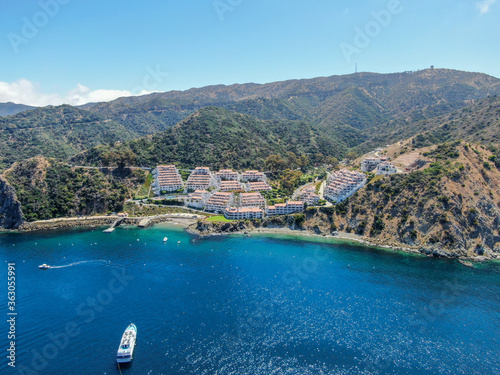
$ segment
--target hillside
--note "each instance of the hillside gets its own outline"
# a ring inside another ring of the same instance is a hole
[[[249,168],[264,168],[265,159],[271,155],[276,154],[285,157],[289,151],[297,155],[307,155],[310,161],[320,158],[318,162],[325,163],[324,156],[340,156],[347,151],[346,146],[334,139],[327,136],[313,125],[300,121],[259,120],[253,117],[215,107],[207,107],[191,115],[172,128],[154,135],[110,147],[106,146],[95,147],[73,158],[76,164],[86,163],[106,165],[110,155],[130,154],[129,159],[134,165],[149,166],[165,163],[172,163],[189,168],[199,165],[205,165],[215,169],[230,167],[238,169]]]
[[[338,230],[362,234],[381,244],[400,244],[413,246],[423,252],[451,256],[500,255],[500,171],[492,161],[495,157],[491,152],[479,145],[462,142],[454,142],[420,150],[427,157],[435,161],[425,168],[411,173],[376,177],[346,203],[335,206],[335,213],[330,219]]]
[[[122,210],[125,199],[130,198],[139,185],[145,182],[145,175],[143,171],[117,170],[103,170],[83,168],[72,168],[65,164],[42,157],[37,157],[16,163],[4,173],[4,177],[14,189],[21,206],[23,216],[26,221],[42,220],[63,217],[67,217]]]
[[[441,115],[466,106],[473,101],[500,93],[500,79],[483,74],[444,69],[429,69],[421,71],[389,74],[361,73],[348,75],[284,81],[265,84],[237,84],[229,86],[222,85],[152,94],[134,98],[121,98],[111,102],[94,104],[89,110],[121,123],[136,133],[147,134],[167,129],[194,112],[206,106],[216,106],[254,116],[261,119],[304,120],[322,125],[324,129],[338,126],[365,130],[368,137],[372,135],[371,128],[388,125],[392,122],[399,128],[404,128],[408,123]]]
[[[443,115],[428,119],[408,122],[403,126],[401,120],[372,129],[373,138],[361,144],[356,147],[361,153],[381,145],[385,145],[402,139],[411,138],[414,146],[419,147],[424,147],[444,142],[462,139],[472,142],[478,142],[487,145],[500,145],[500,96],[491,96],[484,99],[473,102],[466,107]]]
[[[245,231],[257,228],[263,229],[287,227],[291,229],[325,235],[332,235],[342,231],[342,238],[353,238],[374,245],[410,250],[433,256],[455,258],[495,259],[500,258],[500,192],[498,188],[500,181],[500,170],[491,163],[492,154],[482,146],[460,142],[435,146],[422,150],[426,158],[434,160],[430,165],[408,174],[397,174],[389,176],[377,176],[350,198],[331,207],[310,207],[303,213],[224,223],[201,221],[189,228],[195,233],[205,235]]]
[[[435,118],[452,113],[488,96],[500,93],[500,79],[482,74],[443,69],[429,69],[423,71],[386,74],[366,73],[277,82],[265,84],[222,85],[119,99],[105,103],[93,103],[79,108],[67,106],[37,108],[6,117],[0,117],[0,169],[9,167],[13,162],[40,155],[64,160],[91,147],[125,141],[167,130],[203,108],[214,106],[251,116],[257,120],[266,120],[271,133],[278,131],[283,142],[299,137],[298,127],[309,129],[308,141],[298,152],[342,156],[349,147],[363,151],[412,136],[427,128],[423,121],[431,123]],[[159,160],[138,151],[139,162]],[[277,152],[284,152],[294,147],[280,145]],[[289,127],[290,136],[285,136],[283,127]],[[324,146],[334,147],[326,154]],[[185,157],[178,157],[171,160],[189,160]],[[273,140],[268,140],[274,149]],[[258,155],[269,153],[265,150]]]
[[[0,169],[6,168],[14,162],[40,155],[57,158],[64,159],[95,145],[123,140],[131,139],[136,136],[118,123],[103,118],[90,112],[66,105],[61,106],[40,108],[26,111],[12,116],[0,117]]]
[[[461,139],[472,142],[479,142],[485,145],[496,145],[500,144],[500,96],[496,96],[487,98],[461,110],[431,120],[423,121],[419,124],[419,128],[426,131],[414,138],[412,143],[417,147],[422,147],[441,142]]]
[[[21,209],[21,204],[18,200],[14,188],[0,175],[0,228],[4,228],[9,229],[17,228],[23,221],[23,215]]]

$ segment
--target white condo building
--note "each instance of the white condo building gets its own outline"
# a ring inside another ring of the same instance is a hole
[[[208,191],[204,190],[196,190],[196,191],[188,195],[188,197],[185,201],[186,206],[198,209],[200,209],[200,210],[204,208],[209,198],[210,194]]]
[[[366,176],[362,173],[355,171],[350,171],[346,169],[343,169],[332,174],[329,178],[324,193],[325,198],[331,201],[340,202],[349,197],[366,184]]]
[[[393,174],[397,173],[397,169],[395,165],[389,162],[383,162],[379,164],[376,169],[376,175],[386,175]]]
[[[227,219],[232,220],[254,219],[259,218],[263,218],[264,214],[264,210],[258,207],[229,207],[224,210],[224,215]]]
[[[216,174],[216,177],[218,181],[238,181],[239,179],[239,174],[236,172],[230,169],[221,169],[223,170],[219,170]]]
[[[163,191],[172,192],[183,188],[183,184],[182,179],[177,169],[174,165],[158,165],[152,172],[154,177],[153,188],[155,194],[158,195]]]
[[[299,199],[308,204],[309,205],[313,205],[317,204],[320,198],[318,194],[316,194],[316,187],[313,185],[302,190],[299,195]]]
[[[364,159],[361,163],[361,171],[364,172],[370,172],[374,170],[380,163],[388,161],[388,158],[386,157],[374,158],[376,157],[371,157]]]
[[[220,191],[229,191],[244,190],[244,189],[241,183],[237,181],[232,180],[224,181],[224,180],[219,183],[219,187]]]
[[[288,202],[281,204],[276,204],[273,206],[268,206],[267,208],[267,212],[266,212],[268,216],[281,215],[291,214],[296,212],[300,212],[304,210],[304,202],[300,201],[288,201]]]
[[[206,190],[211,187],[216,186],[216,181],[208,167],[196,167],[195,169],[188,178],[187,183],[187,188],[194,191],[199,190]]]
[[[233,193],[227,192],[216,192],[209,198],[205,205],[205,210],[208,211],[218,212],[223,213],[226,208],[230,206],[233,199]]]
[[[257,193],[244,193],[240,194],[239,199],[241,207],[258,207],[263,208],[266,206],[266,202],[262,195],[260,193],[256,192]]]
[[[265,182],[258,181],[254,182],[249,182],[246,184],[248,192],[249,191],[270,191],[273,189]]]
[[[244,172],[243,172],[241,176],[241,180],[244,181],[255,181],[266,182],[266,177],[264,173],[256,170],[248,170]]]

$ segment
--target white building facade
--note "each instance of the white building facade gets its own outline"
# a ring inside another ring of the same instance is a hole
[[[332,174],[329,178],[324,193],[325,198],[330,201],[339,203],[352,195],[366,184],[366,176],[362,173],[355,171],[350,171],[346,169],[343,169]]]

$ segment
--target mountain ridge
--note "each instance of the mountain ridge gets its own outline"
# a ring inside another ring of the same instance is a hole
[[[15,103],[11,102],[7,102],[5,103],[0,103],[0,117],[3,117],[12,115],[32,109],[36,108],[36,107],[28,105]]]
[[[354,128],[380,126],[399,119],[407,118],[413,121],[437,116],[466,106],[476,100],[480,100],[487,96],[500,94],[500,79],[481,73],[475,73],[444,69],[427,69],[421,71],[385,74],[377,73],[361,73],[346,75],[274,82],[265,84],[254,84],[216,85],[182,91],[172,91],[131,98],[120,98],[113,101],[94,105],[88,110],[119,122],[133,129],[143,135],[167,129],[189,115],[206,106],[216,106],[252,115],[264,119],[269,117],[259,117],[259,111],[265,113],[267,109],[257,109],[273,102],[289,109],[281,115],[290,120],[299,118],[319,124],[325,127],[346,125]]]

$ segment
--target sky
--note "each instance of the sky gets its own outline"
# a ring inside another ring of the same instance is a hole
[[[26,1],[0,0],[0,102],[12,102],[38,106],[106,101],[122,96],[139,95],[157,91],[183,90],[211,85],[255,82],[260,83],[354,73],[357,66],[358,71],[389,73],[424,69],[431,66],[486,73],[500,78],[500,0],[147,0],[34,0]]]

